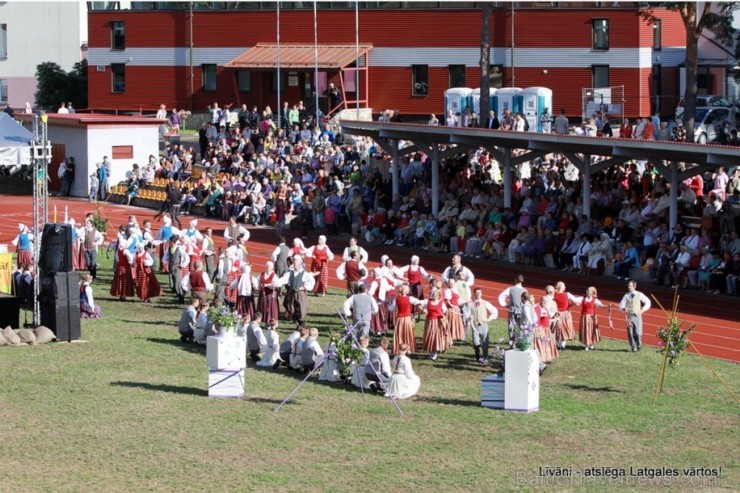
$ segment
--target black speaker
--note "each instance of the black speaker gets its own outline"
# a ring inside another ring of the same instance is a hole
[[[40,285],[39,302],[49,304],[58,301],[64,301],[69,300],[79,304],[80,297],[79,272],[58,272],[53,274],[39,273]]]
[[[59,272],[68,272],[73,270],[73,266],[72,227],[68,224],[54,223],[47,223],[44,227],[41,242],[41,248],[39,262],[39,267],[44,274],[53,274]]]
[[[71,341],[81,339],[80,308],[79,301],[75,302],[70,300],[63,300],[52,303],[45,303],[40,305],[41,324],[46,326],[55,333],[58,341]]]

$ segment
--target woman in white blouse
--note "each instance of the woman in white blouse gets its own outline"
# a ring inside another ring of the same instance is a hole
[[[399,399],[405,399],[414,396],[418,391],[420,387],[420,378],[414,373],[410,359],[406,356],[408,349],[408,345],[404,343],[399,347],[399,353],[394,359],[392,363],[393,371],[389,385],[388,394],[392,397]]]

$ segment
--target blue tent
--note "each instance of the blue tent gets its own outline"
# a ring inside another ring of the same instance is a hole
[[[26,165],[31,164],[31,142],[34,134],[19,124],[8,115],[4,113],[0,113],[0,166],[7,166]]]

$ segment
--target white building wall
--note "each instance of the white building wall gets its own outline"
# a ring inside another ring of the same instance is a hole
[[[82,30],[81,9],[86,9],[86,4],[78,0],[71,1],[57,1],[35,2],[13,1],[0,2],[0,24],[7,24],[7,59],[0,59],[0,78],[8,80],[8,101],[11,106],[21,109],[27,101],[34,105],[33,94],[36,89],[35,71],[38,64],[49,61],[57,63],[66,71],[71,70],[73,65],[81,59]],[[83,38],[87,39],[86,31]]]
[[[71,127],[57,126],[50,123],[48,127],[48,135],[49,141],[53,144],[61,144],[65,145],[65,156],[74,158],[76,166],[75,175],[75,181],[72,187],[71,194],[75,196],[83,196],[87,194],[85,175],[85,169],[87,165],[88,148],[87,143],[87,133],[85,127]],[[56,176],[59,169],[60,162],[51,162],[49,169],[49,174]]]

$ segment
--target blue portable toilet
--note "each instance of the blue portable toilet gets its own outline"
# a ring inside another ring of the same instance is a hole
[[[549,109],[550,114],[552,114],[552,90],[544,87],[529,87],[522,90],[519,96],[521,102],[520,107],[529,125],[529,131],[542,133],[542,125],[540,121],[540,116],[545,113],[545,108]]]
[[[465,88],[450,88],[444,92],[445,102],[445,111],[444,115],[445,125],[447,124],[447,116],[451,110],[459,120],[457,126],[460,126],[461,116],[464,112],[466,108],[471,107],[472,112],[470,97],[473,91],[471,88],[463,87]]]
[[[471,106],[472,110],[478,115],[481,124],[484,124],[488,115],[481,115],[480,110],[480,88],[475,88],[470,97],[472,105]],[[489,88],[489,92],[490,98],[489,108],[496,111],[497,107],[497,88]]]
[[[521,88],[499,88],[496,93],[497,99],[496,117],[500,120],[503,116],[504,110],[508,109],[513,113],[517,113],[521,112],[519,95],[522,90]]]

